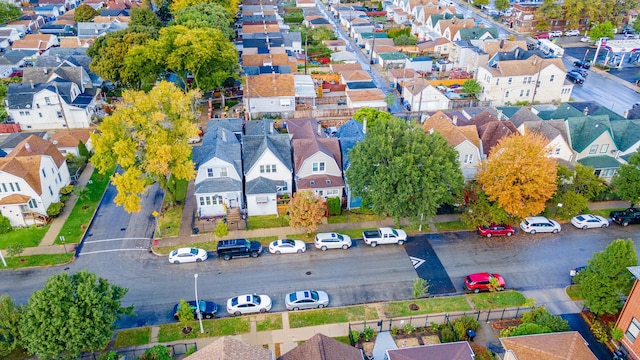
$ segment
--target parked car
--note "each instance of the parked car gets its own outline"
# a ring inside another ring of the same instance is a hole
[[[323,291],[311,290],[304,290],[290,293],[285,296],[285,305],[287,310],[294,310],[317,308],[323,308],[329,305],[329,298],[327,293]]]
[[[640,37],[640,35],[632,33],[627,33],[629,34],[625,34],[624,37],[625,40],[632,39],[639,39]]]
[[[336,233],[318,233],[315,238],[315,247],[324,251],[328,249],[339,249],[341,248],[346,250],[352,246],[352,242],[351,238],[347,235],[340,234]]]
[[[222,258],[226,261],[236,257],[249,257],[255,258],[259,256],[262,251],[262,246],[260,242],[247,240],[248,239],[234,239],[230,240],[222,240],[218,242],[216,253],[218,257]]]
[[[589,43],[594,41],[588,36],[585,36],[580,39],[581,42]]]
[[[564,32],[564,36],[578,36],[580,35],[580,31],[576,29],[571,29],[573,30],[568,30]]]
[[[581,229],[596,228],[605,228],[609,226],[609,220],[601,216],[589,214],[582,214],[576,216],[571,219],[571,223],[576,227]]]
[[[228,299],[227,302],[227,311],[230,315],[237,316],[245,314],[258,313],[262,313],[270,311],[272,306],[272,302],[269,296],[267,295],[247,294]]]
[[[588,69],[589,69],[591,65],[588,61],[581,60],[577,60],[575,61],[574,61],[573,65],[579,68]]]
[[[466,290],[478,293],[481,291],[490,291],[491,279],[497,279],[497,286],[495,290],[500,291],[505,290],[506,284],[504,278],[500,275],[495,273],[493,274],[487,272],[481,273],[471,274],[465,277],[465,286]]]
[[[610,217],[611,221],[615,222],[623,226],[626,226],[630,224],[636,224],[640,223],[640,209],[636,208],[630,208],[620,211],[614,211],[610,212]]]
[[[534,36],[535,39],[550,39],[550,34],[546,32],[542,32],[535,35]]]
[[[581,266],[570,270],[569,274],[571,279],[571,283],[573,284],[575,283],[574,281],[575,277],[577,274],[587,268],[585,267],[587,266]]]
[[[368,245],[374,247],[380,244],[395,244],[402,245],[407,239],[407,235],[405,231],[400,229],[394,229],[390,227],[383,227],[376,230],[365,230],[362,234],[364,242]]]
[[[213,302],[209,301],[199,300],[199,308],[203,318],[208,319],[214,318],[218,310],[218,306]],[[197,313],[196,300],[186,302],[189,304],[189,305],[193,313],[195,319],[197,319]],[[178,309],[180,304],[178,303],[173,307],[174,315],[174,319],[179,321],[178,313]]]
[[[306,251],[306,244],[302,240],[283,239],[277,240],[270,243],[269,248],[270,253],[278,254],[301,253]]]
[[[170,263],[176,264],[192,262],[201,262],[207,260],[208,256],[207,252],[203,249],[195,248],[179,248],[171,252],[168,259]]]
[[[515,232],[511,225],[503,224],[497,224],[493,223],[489,225],[483,225],[478,227],[477,230],[480,235],[484,237],[501,236],[512,236]]]
[[[542,216],[526,217],[520,224],[521,229],[526,233],[535,234],[539,232],[546,232],[557,233],[562,229],[559,223],[553,220],[548,219]]]
[[[549,34],[550,37],[561,37],[563,35],[562,31],[557,30],[555,31],[550,31]]]
[[[589,71],[585,69],[581,68],[575,68],[571,70],[570,71],[570,72],[574,72],[579,74],[580,75],[585,78],[588,76]]]
[[[583,84],[585,80],[581,75],[575,72],[569,72],[566,74],[566,78],[576,84]]]

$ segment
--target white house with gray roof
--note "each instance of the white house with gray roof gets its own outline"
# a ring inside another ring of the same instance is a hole
[[[124,22],[121,22],[116,19],[113,20],[115,21],[103,23],[85,22],[81,22],[77,23],[77,28],[78,38],[83,39],[87,39],[96,38],[104,34],[121,30],[128,28],[128,23]]]
[[[224,120],[218,121],[210,121],[203,137],[202,145],[193,148],[193,160],[197,170],[194,194],[196,198],[199,217],[212,217],[225,215],[228,208],[243,208],[243,176],[241,162],[241,144],[233,132],[220,125]]]
[[[293,167],[292,162],[291,147],[288,134],[279,134],[274,128],[273,120],[258,120],[247,122],[245,126],[245,135],[243,139],[243,161],[245,182],[245,192],[248,216],[278,214],[277,203],[278,197],[286,194],[290,197],[292,193]]]

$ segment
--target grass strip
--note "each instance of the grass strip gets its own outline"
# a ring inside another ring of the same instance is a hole
[[[120,348],[124,347],[144,345],[149,344],[150,340],[151,332],[151,327],[146,327],[127,329],[118,331],[114,344],[114,348]]]
[[[461,221],[454,221],[450,222],[445,222],[435,223],[435,226],[438,231],[450,231],[469,230],[473,230],[473,228],[468,226],[465,222]]]
[[[73,257],[74,253],[70,252],[65,254],[44,254],[6,258],[7,266],[0,269],[13,269],[38,266],[39,267],[46,267],[56,265],[64,264],[70,262]]]
[[[283,328],[282,319],[282,315],[278,313],[273,314],[266,314],[259,316],[256,322],[257,331],[279,330]]]
[[[466,311],[473,310],[463,296],[453,296],[451,297],[445,297],[421,299],[388,303],[384,307],[385,316],[389,318],[402,317],[418,315],[455,312],[458,311]],[[418,305],[418,310],[413,311],[408,307],[412,304]]]
[[[360,306],[355,306],[336,308],[331,308],[308,310],[300,312],[292,312],[289,314],[290,326],[292,328],[296,328],[319,325],[337,323],[368,320],[373,320],[378,318],[378,315],[375,309],[366,305],[358,305]]]
[[[527,304],[527,299],[521,293],[514,291],[503,291],[499,292],[493,292],[473,294],[469,294],[465,295],[473,304],[475,310],[484,310],[500,308],[508,308],[512,307],[523,306]]]
[[[0,236],[0,249],[8,249],[10,246],[20,244],[25,248],[38,246],[45,234],[51,225],[40,227],[36,227],[16,228],[11,231]]]
[[[160,325],[160,329],[158,335],[158,342],[162,343],[186,339],[203,338],[217,336],[223,336],[247,333],[250,331],[250,323],[248,317],[239,317],[235,318],[225,318],[209,320],[203,320],[204,333],[200,333],[198,321],[193,321],[188,325],[193,329],[188,335],[182,332],[183,326],[179,323],[168,324]]]

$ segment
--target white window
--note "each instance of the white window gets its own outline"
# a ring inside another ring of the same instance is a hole
[[[609,178],[614,176],[616,172],[616,169],[605,169],[602,174],[602,177],[605,178]]]
[[[633,344],[638,335],[640,331],[640,322],[634,317],[631,322],[625,334],[628,340]]]
[[[260,165],[260,173],[275,173],[276,171],[276,165]]]
[[[35,199],[30,199],[28,203],[29,208],[33,209],[36,208],[37,208],[37,204]]]
[[[48,190],[49,190],[51,196],[53,196],[53,192],[51,186],[48,186]]]
[[[496,85],[499,85],[499,80],[501,79],[497,78],[496,81]]]
[[[520,92],[520,95],[518,96],[522,97],[524,94],[524,90],[523,88]]]
[[[57,115],[58,118],[62,118],[63,116],[61,111],[56,111]]]
[[[288,191],[288,185],[286,181],[281,185],[275,187],[277,192],[281,192]]]
[[[530,90],[526,90],[526,96],[528,97],[530,94]]]
[[[222,196],[218,196],[213,196],[212,199],[212,203],[215,205],[221,205],[223,204],[223,200]]]
[[[466,154],[464,158],[464,164],[471,164],[473,161],[473,154]]]
[[[604,144],[601,146],[600,153],[606,153],[608,150],[609,144]]]
[[[508,98],[509,96],[509,90],[505,91],[505,98]]]
[[[260,196],[256,196],[256,203],[259,204],[264,204],[268,203],[269,199],[270,198],[266,195],[258,195]]]
[[[289,99],[281,99],[280,101],[280,105],[283,107],[290,107],[291,105],[291,100]]]
[[[589,154],[595,154],[597,151],[598,147],[597,143],[596,145],[592,145],[590,148]]]
[[[207,177],[212,177],[214,176],[213,169],[211,168],[207,168]]]
[[[559,155],[561,150],[560,148],[555,148],[555,155]]]
[[[315,172],[324,172],[325,170],[325,162],[315,162],[313,163],[312,164],[312,171]]]
[[[550,75],[550,82],[553,82],[554,80],[555,75]]]
[[[326,197],[335,197],[340,196],[340,190],[336,189],[331,189],[333,190],[326,190]]]
[[[45,97],[44,99],[46,104],[49,105],[51,105],[51,102],[49,97]]]
[[[219,170],[220,177],[226,177],[228,176],[227,169],[226,167],[220,167]]]
[[[510,76],[508,79],[508,83],[509,85],[512,84],[512,79]]]

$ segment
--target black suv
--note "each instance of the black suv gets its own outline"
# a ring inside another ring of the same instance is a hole
[[[640,209],[636,208],[630,208],[620,211],[614,211],[610,212],[610,217],[612,221],[617,223],[623,226],[626,226],[630,224],[640,224]]]
[[[588,61],[578,60],[577,61],[573,61],[575,62],[573,63],[575,67],[586,69],[589,69],[591,65]]]
[[[236,239],[232,240],[222,240],[218,242],[217,252],[217,256],[222,258],[227,261],[235,257],[258,257],[262,250],[262,245],[256,241],[252,241],[244,239]]]
[[[569,72],[566,74],[566,78],[576,84],[583,84],[584,82],[584,78],[579,74],[575,72]]]

